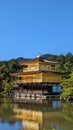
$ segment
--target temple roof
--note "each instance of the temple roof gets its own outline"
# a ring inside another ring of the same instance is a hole
[[[12,76],[25,75],[33,74],[44,73],[49,74],[53,74],[58,75],[56,74],[60,75],[64,75],[64,73],[56,72],[48,71],[50,72],[42,71],[32,71],[28,72],[25,72],[13,73]]]
[[[36,58],[25,61],[21,62],[21,64],[23,64],[33,62],[41,62],[53,64],[58,64],[58,62],[54,61],[50,61],[46,59],[45,59],[40,56],[41,57],[36,57]]]

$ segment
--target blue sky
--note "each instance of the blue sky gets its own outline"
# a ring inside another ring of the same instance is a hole
[[[37,56],[39,53],[44,54],[55,54],[59,55],[60,54],[64,54],[64,56],[67,52],[71,52],[73,55],[73,0],[0,0],[0,60],[8,60],[12,58],[23,57],[33,58]]]

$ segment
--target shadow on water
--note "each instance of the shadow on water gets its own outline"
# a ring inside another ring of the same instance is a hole
[[[15,102],[11,99],[3,98],[1,99],[0,100],[0,129],[2,129],[2,126],[4,130],[73,130],[73,103],[62,103],[62,101],[60,100],[43,100],[42,102],[32,103],[25,103],[19,102],[21,103]]]

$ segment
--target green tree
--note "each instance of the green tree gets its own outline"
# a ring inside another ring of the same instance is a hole
[[[66,62],[64,65],[65,71],[71,73],[71,72],[73,69],[73,63],[69,62]]]
[[[61,64],[59,65],[63,65],[65,62],[65,56],[63,54],[59,54],[61,55],[57,56],[57,61]]]
[[[20,63],[16,61],[18,60],[12,59],[8,61],[0,61],[0,93],[4,91],[6,91],[4,92],[8,91],[8,88],[10,90],[9,84],[11,87],[10,83],[15,79],[12,79],[11,74],[11,73],[15,73],[21,71],[22,70],[22,66],[19,64]]]
[[[22,68],[22,66],[16,61],[18,60],[12,59],[8,62],[9,73],[10,72],[11,73],[15,73],[21,70]]]
[[[62,80],[61,85],[63,87],[62,92],[62,96],[65,97],[72,96],[73,94],[73,72],[72,72],[69,77],[70,78],[64,79]]]
[[[73,57],[72,53],[68,52],[66,55],[66,59],[65,57],[66,61],[67,62],[73,62]]]
[[[10,93],[11,92],[12,94],[13,90],[13,83],[9,82],[11,83],[5,83],[4,90],[5,93]]]

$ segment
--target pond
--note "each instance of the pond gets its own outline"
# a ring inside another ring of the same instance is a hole
[[[39,102],[28,103],[19,103],[14,101],[13,99],[1,98],[0,101],[0,130],[31,130],[73,130],[73,103],[62,103],[62,101],[60,100],[47,100]]]

